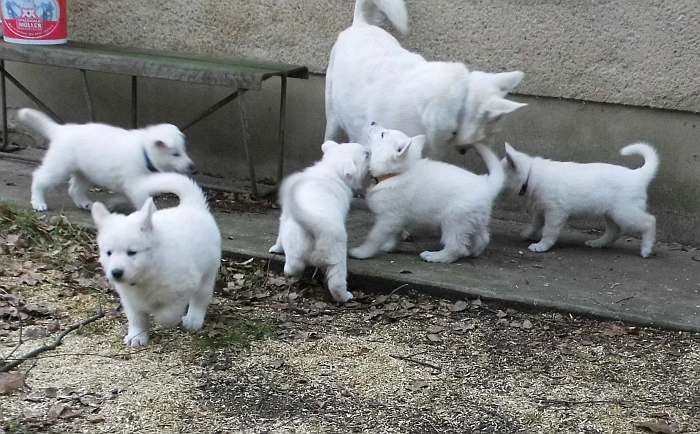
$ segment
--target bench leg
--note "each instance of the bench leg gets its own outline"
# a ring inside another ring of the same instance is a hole
[[[250,140],[248,122],[248,115],[247,106],[245,100],[245,90],[241,90],[239,94],[238,102],[241,121],[241,138],[243,143],[249,170],[249,173],[251,185],[251,192],[254,197],[258,197],[257,182],[253,157],[250,150]]]
[[[1,151],[5,151],[9,145],[9,132],[7,116],[7,106],[6,83],[6,79],[5,64],[4,60],[0,60],[0,87],[2,103],[2,111],[3,133],[3,142]]]
[[[199,122],[206,118],[226,105],[237,98],[240,95],[238,90],[224,98],[219,101],[207,109],[187,124],[183,125],[180,129],[184,132]]]
[[[8,73],[3,66],[2,69],[5,79],[11,83],[34,103],[44,112],[56,121],[60,123],[64,123],[61,117],[60,117],[37,97],[27,88],[13,76],[9,73]]]
[[[132,92],[131,105],[132,103],[131,110],[131,128],[136,129],[138,124],[138,82],[136,76],[131,76],[131,88]]]
[[[277,177],[277,185],[278,189],[281,184],[284,174],[285,141],[286,115],[286,104],[287,82],[287,77],[284,73],[281,77],[280,102],[279,125],[278,133],[279,151]]]
[[[81,74],[83,83],[84,94],[87,106],[90,116],[90,121],[95,123],[96,117],[94,111],[91,94],[90,92],[89,85],[87,77],[87,71],[82,69],[80,70]]]

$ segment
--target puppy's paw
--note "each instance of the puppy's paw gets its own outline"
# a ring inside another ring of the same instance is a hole
[[[345,303],[349,301],[353,298],[353,294],[350,292],[346,290],[342,291],[336,291],[330,290],[331,294],[334,300],[338,303]]]
[[[125,336],[124,341],[125,344],[130,347],[137,347],[146,346],[149,341],[149,334],[145,331],[137,334],[129,334]]]
[[[550,246],[546,246],[546,245],[540,242],[541,243],[534,243],[529,245],[528,249],[533,252],[537,252],[539,253],[548,251],[550,248]]]
[[[276,244],[269,248],[268,252],[270,253],[279,254],[283,254],[284,252],[284,250],[280,244]]]
[[[649,258],[652,254],[653,253],[651,248],[642,248],[641,250],[641,254],[642,258]]]
[[[350,249],[348,252],[349,256],[356,259],[364,259],[371,258],[375,254],[368,249],[363,247],[355,247],[357,248]]]
[[[585,245],[592,248],[602,248],[606,246],[606,243],[603,242],[599,240],[587,240],[589,241],[585,241]]]
[[[32,201],[31,203],[34,210],[38,212],[44,212],[48,210],[48,207],[46,203],[44,202]]]
[[[455,261],[456,259],[446,254],[442,251],[435,251],[437,252],[429,251],[425,251],[420,254],[420,258],[426,262],[437,263],[450,263]]]
[[[200,330],[203,326],[204,318],[197,315],[189,315],[189,314],[182,317],[182,324],[185,329],[192,331]]]

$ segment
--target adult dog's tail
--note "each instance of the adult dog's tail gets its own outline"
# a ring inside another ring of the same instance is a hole
[[[408,33],[408,14],[404,0],[356,0],[353,24],[359,23],[377,25],[381,24],[383,18],[386,17],[397,30],[402,34]]]
[[[505,181],[505,174],[502,165],[492,150],[486,146],[481,144],[476,144],[474,146],[486,165],[489,172],[488,180],[488,184],[493,197],[496,197],[500,192]]]
[[[635,170],[646,182],[648,185],[655,176],[658,170],[659,164],[659,158],[655,149],[651,146],[645,143],[636,143],[634,144],[628,145],[621,149],[620,154],[624,156],[627,156],[635,154],[640,155],[644,158],[644,165],[641,167]]]
[[[133,185],[128,191],[128,195],[137,207],[144,203],[148,198],[154,195],[164,193],[171,193],[177,195],[179,199],[179,206],[208,209],[207,200],[201,188],[191,179],[183,175],[175,173],[157,173],[146,176]]]
[[[25,108],[18,111],[18,120],[23,124],[48,139],[50,139],[61,126],[61,125],[52,120],[49,116],[39,111],[32,109]]]

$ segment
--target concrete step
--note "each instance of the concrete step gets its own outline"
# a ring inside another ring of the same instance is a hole
[[[349,259],[350,287],[370,291],[389,291],[400,286],[457,298],[481,298],[542,308],[548,308],[660,327],[700,332],[700,250],[678,245],[659,243],[656,247],[656,255],[646,260],[639,257],[639,240],[624,237],[611,248],[602,250],[588,248],[582,242],[597,236],[579,231],[567,230],[551,253],[537,254],[527,251],[527,243],[518,238],[519,224],[495,219],[492,225],[492,242],[482,257],[464,260],[448,265],[424,263],[418,257],[419,251],[438,248],[436,238],[401,244],[399,252],[363,261]],[[215,213],[223,234],[225,253],[232,256],[268,258],[276,262],[284,261],[282,256],[268,254],[267,249],[274,243],[277,232],[278,209],[257,212]],[[22,207],[29,207],[29,188],[33,166],[19,162],[0,159],[0,201],[13,203]],[[76,209],[63,189],[48,196],[51,210],[61,211],[76,223],[91,225],[89,213]],[[366,210],[353,209],[348,224],[351,245],[359,245],[371,225],[371,216]]]

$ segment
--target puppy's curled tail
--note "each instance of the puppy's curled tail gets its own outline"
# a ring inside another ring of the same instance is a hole
[[[128,194],[135,206],[139,207],[151,196],[162,193],[171,193],[177,195],[179,199],[179,206],[200,208],[207,210],[208,206],[206,198],[201,188],[197,185],[195,181],[183,175],[175,173],[158,173],[145,176],[128,189]]]
[[[492,150],[483,144],[476,144],[475,147],[480,156],[484,161],[489,172],[488,183],[491,193],[494,198],[499,194],[505,181],[505,174],[502,165]]]
[[[381,24],[383,16],[387,18],[391,23],[400,33],[404,35],[408,33],[408,14],[404,0],[356,0],[353,24],[359,23],[377,25]]]
[[[636,143],[634,144],[628,145],[621,149],[620,154],[624,156],[627,156],[635,154],[640,155],[644,158],[644,165],[641,167],[635,170],[645,181],[648,185],[655,176],[658,170],[659,164],[659,158],[655,149],[651,146],[645,143]]]
[[[48,139],[52,138],[56,131],[61,125],[52,120],[49,116],[39,111],[32,109],[25,108],[18,111],[18,120],[24,125]]]

